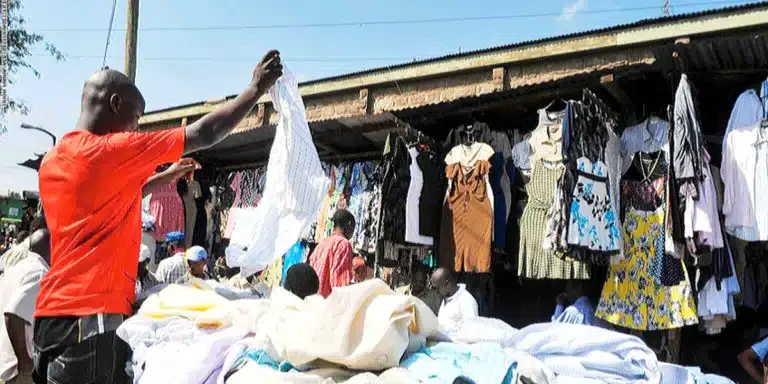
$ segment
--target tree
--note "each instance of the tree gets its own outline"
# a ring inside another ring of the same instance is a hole
[[[28,57],[32,55],[31,49],[41,44],[43,45],[46,52],[59,61],[65,60],[65,56],[51,43],[45,39],[42,35],[26,31],[26,21],[22,14],[22,9],[21,0],[8,0],[8,28],[8,84],[15,84],[15,76],[22,70],[30,70],[36,77],[40,78],[40,72],[27,62]],[[17,112],[23,115],[28,114],[29,109],[23,100],[15,99],[9,99],[8,108],[4,113],[11,112]]]

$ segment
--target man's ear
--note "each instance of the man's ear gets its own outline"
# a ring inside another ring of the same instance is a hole
[[[109,98],[110,107],[113,112],[117,114],[120,112],[121,102],[122,102],[121,98],[118,94],[114,94]]]

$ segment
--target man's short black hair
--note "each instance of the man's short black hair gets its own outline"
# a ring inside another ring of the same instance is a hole
[[[347,210],[343,209],[338,209],[332,217],[332,221],[335,227],[346,227],[355,223],[355,218],[353,214]]]
[[[302,299],[317,293],[319,289],[319,279],[315,271],[309,264],[304,263],[300,263],[292,266],[287,270],[284,284],[284,288]]]
[[[429,279],[431,271],[429,267],[424,264],[420,262],[414,262],[412,265],[411,275],[418,274],[422,274],[426,276],[428,280]]]

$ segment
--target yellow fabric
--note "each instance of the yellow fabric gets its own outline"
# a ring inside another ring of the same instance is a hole
[[[173,316],[180,316],[195,321],[195,324],[202,328],[216,328],[228,326],[232,323],[228,315],[232,305],[230,301],[219,295],[208,287],[203,281],[193,277],[188,285],[182,285],[172,284],[165,288],[157,294],[149,297],[140,308],[138,313],[151,318],[163,318]]]
[[[437,318],[423,302],[408,296],[395,294],[383,281],[376,279],[344,287],[336,288],[327,299],[314,295],[302,300],[291,293],[279,287],[272,291],[270,311],[262,317],[258,327],[259,333],[270,340],[277,355],[272,357],[279,361],[284,360],[298,366],[319,359],[355,370],[382,370],[398,366],[399,362],[409,343],[409,330],[420,337],[428,337],[437,331]]]
[[[599,318],[616,325],[637,330],[666,330],[696,324],[698,319],[687,272],[684,267],[685,280],[676,286],[662,286],[652,274],[653,257],[662,257],[658,252],[663,252],[664,224],[665,212],[662,207],[652,212],[629,210],[626,215],[623,239],[625,247],[625,259],[610,267],[608,279],[604,285],[600,301],[595,314]],[[655,244],[653,239],[661,238],[660,244]],[[683,260],[674,260],[681,264]]]
[[[282,273],[283,257],[278,258],[270,265],[264,270],[257,280],[263,282],[272,289],[280,285],[282,277]]]

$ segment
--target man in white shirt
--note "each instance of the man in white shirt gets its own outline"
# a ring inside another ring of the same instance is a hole
[[[15,265],[7,269],[0,279],[0,309],[3,313],[0,317],[0,381],[10,384],[32,383],[31,373],[33,369],[32,356],[33,346],[32,341],[35,303],[39,288],[40,280],[49,269],[49,246],[50,236],[47,229],[39,229],[29,237],[30,241],[29,253]]]
[[[479,317],[478,305],[476,300],[468,290],[467,292],[465,284],[457,284],[455,278],[451,272],[444,268],[438,268],[432,275],[430,280],[433,287],[443,299],[438,312],[438,322],[441,328],[448,331],[458,328],[466,319]]]

